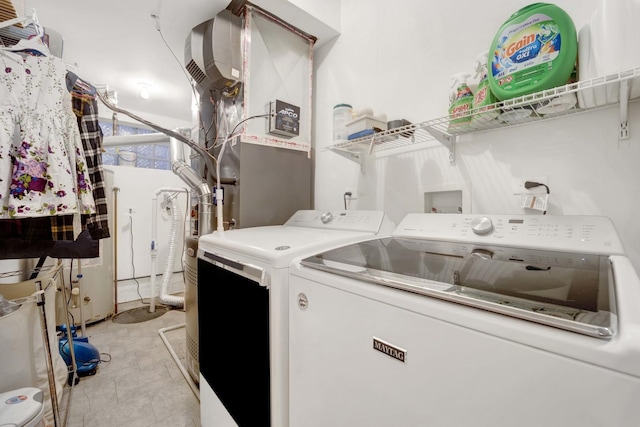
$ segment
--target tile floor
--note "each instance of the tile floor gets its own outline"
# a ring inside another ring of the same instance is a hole
[[[83,376],[75,386],[65,385],[60,408],[60,426],[68,427],[201,427],[197,387],[191,385],[162,338],[161,331],[178,359],[185,366],[186,331],[184,327],[185,313],[182,308],[172,308],[165,313],[154,319],[132,324],[120,324],[108,319],[85,326],[85,331],[90,343],[96,347],[101,355],[101,361],[94,376]],[[140,306],[139,301],[118,305],[118,313]]]

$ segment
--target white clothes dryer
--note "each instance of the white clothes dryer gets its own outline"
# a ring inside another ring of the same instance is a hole
[[[199,238],[198,259],[198,313],[201,420],[203,427],[258,427],[262,426],[285,427],[289,426],[288,326],[288,292],[289,266],[293,258],[308,255],[349,243],[390,234],[395,227],[382,211],[351,210],[337,211],[303,210],[297,212],[283,225],[253,227],[212,233]]]

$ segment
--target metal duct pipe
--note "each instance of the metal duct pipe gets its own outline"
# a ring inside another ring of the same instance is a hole
[[[197,174],[195,170],[184,161],[184,154],[180,141],[174,138],[170,138],[170,158],[173,172],[185,182],[198,199],[198,235],[208,234],[213,231],[212,191],[205,179]]]

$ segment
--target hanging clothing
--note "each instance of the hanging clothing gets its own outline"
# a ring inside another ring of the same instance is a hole
[[[64,215],[62,216],[48,217],[14,218],[0,220],[0,240],[15,239],[21,239],[27,242],[34,242],[38,244],[46,241],[61,240],[74,240],[72,225],[72,221],[73,215]],[[60,226],[55,220],[64,220]]]
[[[72,82],[71,91],[73,112],[76,116],[87,164],[87,168],[93,187],[93,195],[97,213],[89,215],[82,215],[82,227],[88,229],[93,239],[101,239],[110,237],[108,221],[107,199],[105,191],[104,171],[102,165],[102,146],[103,134],[99,125],[98,114],[98,107],[96,97],[96,89],[70,72],[67,75],[67,88]]]
[[[96,209],[92,186],[77,121],[71,106],[71,96],[66,87],[65,80],[67,71],[64,62],[59,58],[52,56],[35,56],[25,52],[19,53],[0,49],[0,219],[53,216],[71,214],[78,218],[80,214],[96,214]],[[78,235],[81,228],[77,226],[74,235]]]
[[[26,240],[22,238],[16,238],[4,237],[0,239],[0,259],[12,259],[35,258],[47,257],[56,258],[69,258],[78,259],[95,258],[100,256],[100,242],[92,238],[88,230],[83,230],[75,240],[37,240]],[[22,223],[34,220],[38,221],[45,218],[23,218],[17,221]]]

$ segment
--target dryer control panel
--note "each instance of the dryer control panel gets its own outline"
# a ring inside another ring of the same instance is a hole
[[[383,211],[365,210],[343,210],[333,211],[311,210],[299,210],[283,225],[288,226],[329,229],[333,230],[354,231],[377,233],[387,231],[390,233],[393,229],[393,224],[386,216]]]

